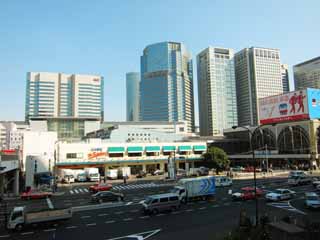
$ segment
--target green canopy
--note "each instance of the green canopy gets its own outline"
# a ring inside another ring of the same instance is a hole
[[[206,151],[206,146],[204,145],[197,145],[193,147],[194,151]]]
[[[176,147],[174,146],[163,146],[162,150],[165,152],[171,152],[176,150]]]
[[[126,150],[125,149],[124,147],[108,147],[108,153],[122,153]]]
[[[181,152],[188,151],[192,151],[192,147],[190,146],[179,146],[179,151]]]
[[[138,153],[143,152],[143,147],[137,146],[131,146],[127,148],[128,153]]]
[[[146,148],[146,152],[160,152],[160,146],[146,146],[145,150]]]

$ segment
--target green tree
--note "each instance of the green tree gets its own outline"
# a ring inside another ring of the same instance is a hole
[[[206,153],[203,154],[205,161],[210,162],[216,170],[216,174],[220,174],[218,173],[223,170],[229,166],[230,160],[229,160],[227,155],[223,149],[216,147],[211,147],[209,148],[208,148]]]

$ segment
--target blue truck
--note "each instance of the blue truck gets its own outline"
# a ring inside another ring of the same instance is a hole
[[[185,202],[200,199],[205,200],[214,198],[215,194],[215,177],[213,176],[206,176],[202,177],[190,178],[180,179],[177,184],[173,189],[172,192],[177,193],[181,202]]]

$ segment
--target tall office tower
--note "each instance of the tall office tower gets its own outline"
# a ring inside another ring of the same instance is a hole
[[[317,57],[312,59],[296,65],[293,68],[294,75],[295,89],[298,90],[306,88],[320,88],[320,57]]]
[[[233,126],[238,125],[235,76],[234,61],[234,53],[232,49],[208,47],[197,55],[197,61],[198,90],[199,98],[199,111],[200,135],[204,136],[215,135],[223,135],[223,129],[230,128]]]
[[[140,111],[140,73],[138,72],[131,72],[126,74],[126,117],[127,121],[139,121]]]
[[[29,72],[27,75],[26,98],[26,112],[25,114],[27,122],[32,117],[95,117],[103,119],[103,100],[104,94],[103,77],[99,76],[57,73],[37,72]]]
[[[286,64],[281,64],[281,68],[282,80],[283,88],[283,92],[286,93],[290,91],[289,84],[289,80],[288,65]]]
[[[193,73],[191,56],[183,44],[175,42],[163,42],[150,45],[145,48],[141,57],[141,121],[168,121],[172,122],[179,121],[187,121],[188,131],[193,133],[194,129],[194,110],[193,87]]]
[[[235,54],[236,87],[237,89],[238,119],[239,126],[251,125],[255,126],[259,124],[258,107],[258,99],[265,97],[284,93],[283,92],[283,87],[281,71],[280,51],[276,49],[253,47],[249,48],[246,48]]]

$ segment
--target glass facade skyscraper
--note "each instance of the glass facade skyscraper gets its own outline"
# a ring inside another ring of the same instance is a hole
[[[295,89],[297,90],[301,90],[307,88],[320,88],[320,57],[317,57],[312,59],[296,65],[293,68],[294,75]]]
[[[283,88],[283,92],[286,93],[290,91],[289,76],[288,65],[286,64],[281,64],[281,70],[282,78]]]
[[[187,123],[189,133],[194,131],[194,110],[193,87],[193,72],[191,55],[187,50],[183,44],[175,42],[163,42],[150,45],[145,48],[141,57],[141,110],[140,119],[143,121],[168,121],[172,122],[177,121],[186,121]]]
[[[126,74],[126,117],[127,121],[139,121],[140,113],[140,73],[138,72],[131,72]]]
[[[104,94],[103,77],[92,75],[82,75],[58,73],[36,72],[29,72],[27,75],[26,100],[26,112],[25,116],[27,121],[31,118],[36,117],[90,117],[103,119],[103,96]]]
[[[198,54],[197,59],[198,90],[199,96],[199,112],[200,134],[201,136],[223,135],[223,129],[230,128],[233,126],[238,125],[235,76],[234,61],[234,54],[232,49],[209,47]]]

